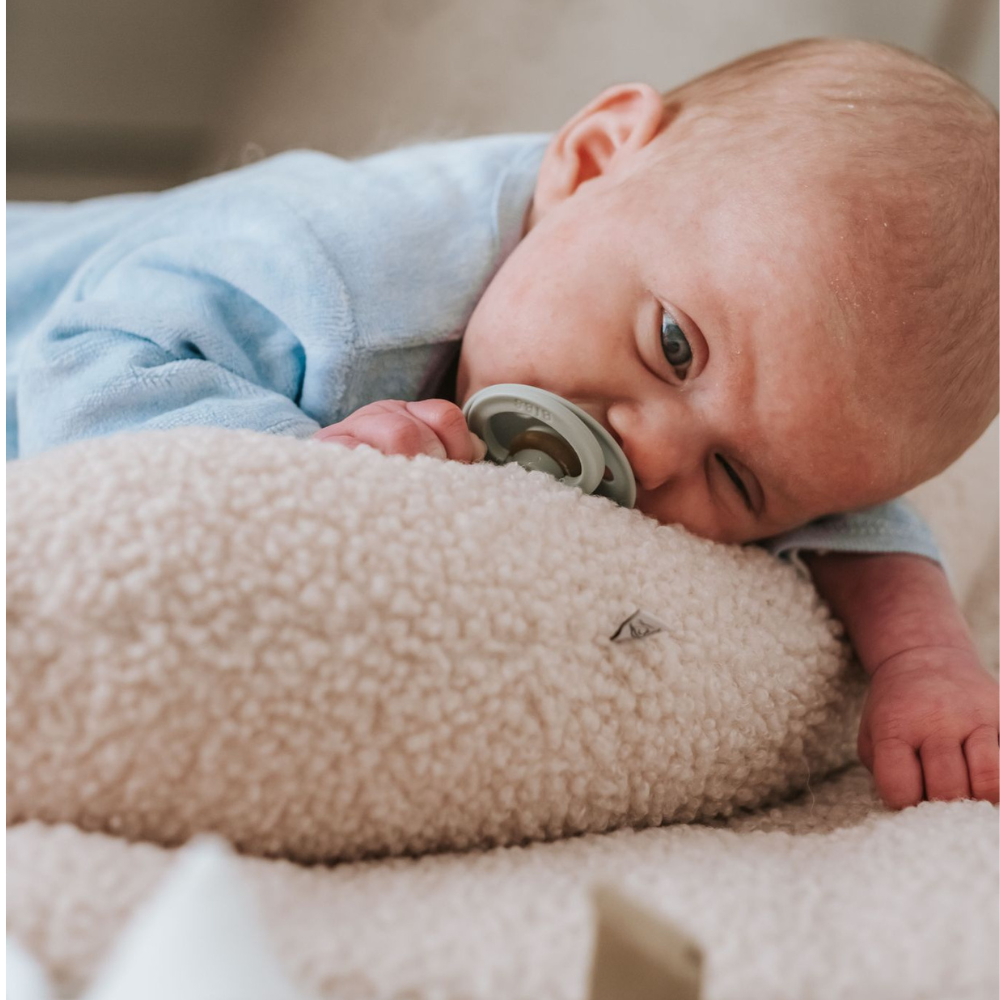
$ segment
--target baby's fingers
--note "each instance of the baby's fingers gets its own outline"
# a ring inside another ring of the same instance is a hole
[[[886,805],[895,810],[918,804],[923,798],[923,784],[921,768],[915,749],[903,740],[896,738],[887,738],[876,743],[873,748],[874,765],[872,770],[877,789]]]
[[[969,776],[961,746],[956,741],[933,741],[929,740],[924,742],[920,748],[920,760],[922,764],[926,799],[945,801],[970,798]]]
[[[485,444],[469,430],[462,410],[455,404],[443,399],[428,399],[406,403],[406,410],[434,432],[445,450],[447,458],[462,462],[474,462],[483,459],[486,449]]]
[[[964,752],[973,797],[997,804],[1000,797],[1000,749],[998,749],[998,731],[984,724],[974,730],[964,741]]]
[[[312,435],[313,439],[328,442],[334,442],[352,448],[363,442],[358,441],[351,435],[343,431],[340,423],[322,428]]]
[[[857,740],[857,749],[859,758],[867,769],[871,772],[873,771],[873,746],[870,728],[866,717],[862,719]]]

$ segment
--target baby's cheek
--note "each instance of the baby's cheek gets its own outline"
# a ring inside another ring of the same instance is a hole
[[[754,540],[756,536],[746,527],[722,520],[705,501],[688,501],[679,495],[669,487],[650,495],[637,491],[636,509],[665,526],[680,526],[696,536],[718,542],[738,544]]]

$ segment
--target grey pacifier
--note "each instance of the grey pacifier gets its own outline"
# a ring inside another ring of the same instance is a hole
[[[573,403],[549,391],[528,385],[505,383],[487,387],[474,394],[464,405],[463,412],[470,430],[485,441],[487,448],[485,459],[499,465],[513,462],[529,470],[543,471],[586,493],[603,496],[629,509],[634,506],[636,495],[635,479],[626,457],[614,439],[599,422]]]

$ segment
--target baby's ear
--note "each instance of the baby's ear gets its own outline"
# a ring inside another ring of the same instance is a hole
[[[543,158],[535,193],[535,208],[538,214],[570,196],[586,182],[619,169],[630,156],[647,145],[659,132],[664,119],[664,106],[661,94],[646,83],[632,83],[614,86],[604,91],[563,126],[552,140]]]

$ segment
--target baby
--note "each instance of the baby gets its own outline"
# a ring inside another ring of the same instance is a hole
[[[417,146],[350,163],[317,153],[295,151],[163,194],[114,197],[68,206],[8,207],[8,458],[26,455],[75,439],[117,431],[215,424],[469,462],[483,457],[482,443],[466,427],[460,406],[478,389],[500,382],[526,383],[556,392],[591,413],[621,445],[636,476],[638,510],[708,538],[799,552],[850,636],[871,680],[857,747],[887,805],[900,808],[927,799],[998,798],[998,691],[980,663],[925,526],[895,498],[946,468],[978,437],[997,413],[997,115],[985,101],[953,77],[908,53],[872,43],[813,39],[754,54],[662,95],[645,84],[618,85],[601,94],[552,136],[503,136]]]

